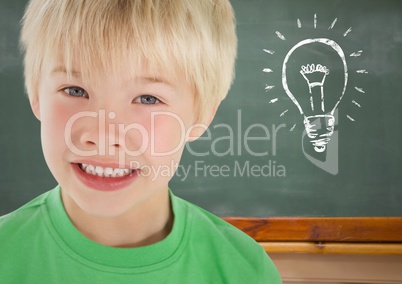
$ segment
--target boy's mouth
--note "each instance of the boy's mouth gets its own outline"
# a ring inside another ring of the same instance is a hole
[[[104,165],[103,167],[101,166],[83,163],[72,163],[73,169],[76,174],[77,178],[86,186],[99,191],[114,191],[126,188],[132,183],[135,182],[140,175],[140,169],[118,168],[110,167],[114,164],[108,166]]]
[[[95,176],[111,178],[115,178],[119,177],[128,176],[132,174],[135,170],[134,169],[120,168],[102,167],[89,164],[82,163],[78,163],[79,168],[84,172]]]

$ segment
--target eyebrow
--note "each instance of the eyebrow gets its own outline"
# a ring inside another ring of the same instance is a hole
[[[55,68],[51,71],[51,74],[57,73],[61,73],[70,74],[74,77],[81,77],[81,72],[75,71],[74,70],[68,71],[67,70],[65,67],[59,66]]]
[[[168,85],[172,86],[170,85],[172,84],[168,81],[164,79],[156,77],[150,77],[144,76],[146,77],[138,77],[133,79],[145,84],[160,83]]]
[[[136,81],[140,82],[144,84],[161,83],[169,86],[173,86],[169,81],[162,78],[150,76],[146,76],[142,77],[136,77],[127,81]],[[76,70],[67,71],[66,67],[60,66],[56,66],[51,72],[51,74],[60,73],[71,74],[72,76],[77,78],[81,78],[81,72],[75,71]]]

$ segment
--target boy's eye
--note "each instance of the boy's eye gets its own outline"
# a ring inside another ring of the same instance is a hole
[[[135,99],[134,98],[134,102],[140,102],[142,104],[155,104],[160,103],[160,100],[155,97],[151,95],[142,95]]]
[[[79,87],[68,87],[62,90],[70,96],[77,97],[82,97],[87,98],[89,97],[86,91],[83,89]]]

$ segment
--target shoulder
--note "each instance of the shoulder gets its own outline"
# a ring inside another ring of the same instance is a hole
[[[191,203],[177,197],[174,197],[187,208],[187,212],[190,231],[189,249],[198,253],[200,260],[206,259],[206,261],[219,262],[220,270],[227,270],[236,279],[243,277],[254,280],[254,283],[268,283],[277,284],[282,283],[277,270],[275,266],[262,247],[252,238],[240,230],[213,214]],[[241,283],[237,281],[233,283]],[[270,279],[266,281],[263,279]]]
[[[10,237],[14,234],[28,227],[33,224],[35,220],[41,219],[41,209],[44,205],[48,196],[49,192],[45,192],[47,193],[42,194],[16,210],[10,213],[0,217],[0,239],[6,237]]]
[[[220,248],[225,249],[233,254],[238,254],[239,257],[244,258],[253,258],[257,255],[261,255],[263,250],[257,242],[245,233],[213,214],[191,203],[183,201],[187,203],[188,211],[192,224],[192,232],[195,238],[212,243],[218,244]]]

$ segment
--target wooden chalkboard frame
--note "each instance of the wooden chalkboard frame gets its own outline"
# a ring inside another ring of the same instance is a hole
[[[342,218],[338,217],[333,218],[321,217],[290,217],[254,218],[232,217],[225,217],[223,219],[246,233],[262,245],[267,252],[296,253],[346,254],[393,254],[402,255],[402,217],[346,217]]]

